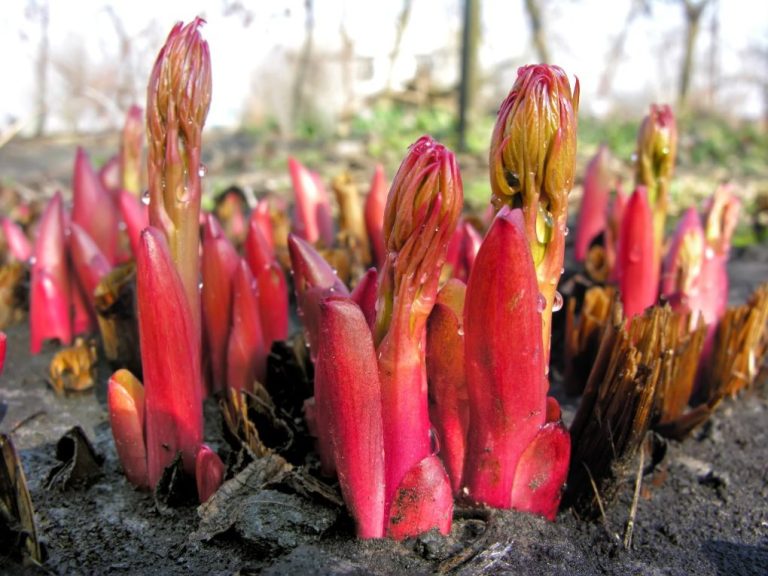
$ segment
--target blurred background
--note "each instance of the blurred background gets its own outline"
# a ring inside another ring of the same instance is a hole
[[[144,105],[147,78],[155,57],[173,23],[200,15],[208,21],[203,31],[211,50],[214,90],[206,131],[210,141],[227,134],[221,147],[207,152],[216,172],[252,170],[273,163],[285,167],[280,151],[290,150],[308,163],[327,161],[328,150],[377,160],[394,172],[408,145],[425,131],[468,154],[467,169],[483,163],[497,107],[510,88],[520,65],[544,61],[559,65],[581,85],[580,161],[592,154],[600,142],[607,142],[619,161],[630,162],[639,123],[651,103],[671,103],[680,121],[680,167],[710,179],[747,178],[747,187],[760,187],[767,174],[768,142],[768,3],[749,0],[408,0],[369,2],[349,0],[193,1],[82,0],[76,3],[51,0],[4,1],[0,23],[3,88],[0,92],[0,141],[115,134],[130,104]],[[0,148],[0,169],[22,168],[10,151]],[[468,197],[487,195],[487,185],[474,183],[469,175]],[[249,147],[250,153],[235,154],[232,147]],[[676,193],[686,192],[684,177]]]

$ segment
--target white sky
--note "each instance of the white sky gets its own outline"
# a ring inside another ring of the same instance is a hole
[[[246,27],[239,16],[222,16],[223,1],[181,0],[50,0],[50,33],[52,58],[59,58],[80,41],[90,60],[103,61],[117,58],[117,39],[106,6],[110,5],[134,40],[137,61],[132,63],[140,78],[145,78],[160,45],[176,20],[187,21],[199,13],[209,20],[203,32],[210,45],[215,89],[208,125],[233,125],[241,117],[244,99],[253,88],[253,72],[275,55],[275,48],[300,47],[304,32],[304,0],[243,1],[253,13],[253,21]],[[583,106],[590,108],[613,36],[621,29],[630,0],[544,0],[553,61],[581,80]],[[626,42],[625,59],[614,82],[615,98],[633,101],[671,100],[675,92],[682,32],[682,10],[678,2],[651,0],[653,18],[638,17]],[[751,0],[716,0],[720,16],[720,69],[732,87],[721,92],[725,107],[742,107],[748,116],[761,114],[760,91],[737,80],[744,75],[768,76],[768,64],[759,69],[744,55],[750,47],[768,48],[768,2]],[[26,0],[4,0],[0,13],[0,75],[4,80],[0,93],[0,126],[11,116],[25,118],[33,112],[34,70],[38,31],[25,16]],[[386,55],[393,44],[395,21],[401,8],[401,1],[315,0],[317,46],[338,47],[340,22],[344,21],[358,54]],[[481,0],[483,15],[482,63],[487,71],[499,62],[510,61],[516,66],[534,60],[522,0]],[[424,54],[456,45],[461,0],[413,0],[411,20],[403,40],[401,53]],[[709,18],[705,17],[698,55],[701,65],[707,53]],[[53,116],[66,104],[54,92],[49,100]],[[56,73],[51,71],[50,83],[55,92],[57,85]]]

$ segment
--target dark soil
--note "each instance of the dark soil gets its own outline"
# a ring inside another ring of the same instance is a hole
[[[555,523],[516,512],[457,509],[452,533],[446,538],[432,533],[399,544],[388,540],[357,542],[349,517],[326,500],[309,498],[282,485],[251,491],[241,475],[228,486],[233,504],[226,510],[189,505],[172,508],[158,507],[152,495],[133,490],[119,468],[105,407],[105,377],[94,392],[72,397],[58,397],[46,383],[48,364],[57,347],[50,345],[38,356],[28,355],[28,329],[26,325],[9,328],[6,368],[0,380],[0,400],[7,410],[0,423],[0,431],[10,434],[21,456],[36,512],[38,528],[49,555],[44,567],[24,567],[0,556],[1,574],[421,574],[440,573],[473,574],[760,575],[768,574],[768,393],[764,369],[758,384],[736,399],[724,401],[710,421],[685,442],[669,442],[666,457],[653,473],[645,476],[636,515],[631,549],[625,550],[622,542],[632,500],[633,479],[629,479],[601,522],[580,521],[569,508],[561,511]],[[103,460],[100,476],[87,488],[47,489],[46,480],[56,464],[56,442],[75,425],[81,426]],[[736,252],[731,265],[731,302],[740,304],[758,284],[768,279],[768,246],[758,246]],[[207,442],[215,448],[223,446],[216,406],[207,406]],[[566,401],[565,418],[571,419],[577,400]]]

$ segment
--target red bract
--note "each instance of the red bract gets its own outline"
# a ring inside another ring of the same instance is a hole
[[[692,207],[687,210],[679,222],[662,265],[660,288],[660,296],[669,302],[675,310],[691,312],[691,327],[695,327],[698,323],[698,317],[701,310],[701,292],[702,270],[704,259],[704,235],[697,209]]]
[[[428,136],[424,136],[411,146],[394,179],[387,202],[384,220],[386,259],[380,273],[374,341],[377,345],[379,373],[381,379],[388,510],[404,478],[431,455],[424,342],[426,337],[426,323],[435,301],[441,269],[445,261],[447,248],[462,209],[463,193],[461,179],[453,154]],[[445,510],[432,508],[436,527]],[[443,470],[443,478],[450,492],[449,481]]]
[[[117,453],[127,479],[134,485],[140,488],[150,488],[147,464],[147,453],[145,441],[145,395],[143,386],[129,371],[122,369],[114,373],[108,382],[107,399],[108,411]]]
[[[446,467],[454,495],[460,492],[465,457],[467,433],[469,425],[469,407],[465,374],[463,314],[466,286],[459,280],[451,280],[439,291],[435,305],[428,319],[426,357],[429,392],[429,409],[430,419],[436,430],[439,443],[439,454]]]
[[[330,296],[320,302],[320,334],[315,375],[316,398],[329,415],[326,421],[343,496],[357,527],[357,535],[362,538],[377,538],[383,536],[385,515],[384,453],[381,406],[381,393],[375,353],[370,329],[360,308],[347,297]]]
[[[290,174],[294,192],[295,208],[294,232],[303,239],[313,244],[320,242],[328,248],[333,244],[334,236],[330,205],[327,193],[319,178],[313,174],[295,158],[289,157],[288,162]]]
[[[206,502],[218,489],[223,481],[226,470],[224,465],[219,456],[206,445],[203,443],[198,451],[196,458],[195,471],[196,482],[199,501],[202,503]]]
[[[387,535],[395,539],[400,540],[417,535],[435,528],[442,534],[448,534],[451,528],[453,509],[453,499],[443,464],[437,456],[431,454],[409,470],[401,482],[391,505]]]
[[[263,199],[257,203],[256,207],[252,210],[249,222],[249,235],[251,226],[255,227],[259,230],[264,241],[269,248],[269,253],[274,257],[275,243],[273,226],[271,218],[269,200]]]
[[[385,255],[384,234],[383,230],[384,220],[384,212],[386,204],[388,191],[384,174],[384,170],[382,164],[377,164],[366,201],[364,210],[366,227],[373,253],[375,266],[380,269],[384,262]]]
[[[547,381],[545,376],[538,286],[522,212],[504,207],[497,215],[481,247],[468,282],[464,312],[466,378],[470,405],[470,425],[464,476],[470,499],[503,509],[513,507],[554,518],[566,476],[570,451],[570,438],[560,422],[547,423],[547,413],[551,411],[553,420],[559,413],[555,401],[546,399]]]
[[[200,368],[200,334],[194,322],[180,277],[173,264],[168,247],[162,232],[149,226],[141,235],[137,263],[137,310],[146,399],[146,430],[149,484],[155,487],[163,472],[164,468],[172,462],[177,452],[181,452],[185,471],[194,474],[195,456],[202,439],[202,388]]]
[[[16,223],[8,218],[2,216],[0,223],[7,248],[13,260],[21,262],[27,262],[32,255],[32,246],[21,227]]]
[[[30,352],[36,355],[41,349],[43,341],[47,339],[56,338],[66,345],[71,344],[72,334],[71,307],[72,303],[71,286],[67,263],[64,229],[64,220],[61,195],[58,191],[48,204],[41,218],[31,266],[30,305]]]
[[[84,293],[89,309],[95,313],[93,301],[94,292],[101,279],[112,270],[112,266],[106,257],[86,231],[77,224],[73,222],[70,226],[69,246],[73,264],[80,286]]]
[[[219,392],[225,388],[227,381],[227,351],[232,320],[233,280],[241,259],[213,215],[208,214],[203,228],[202,259],[201,267],[203,284],[201,292],[203,322],[212,372],[212,392]]]
[[[2,374],[4,367],[6,354],[7,342],[7,337],[4,332],[0,331],[0,374]]]
[[[253,391],[254,381],[265,382],[267,352],[265,348],[259,312],[259,288],[246,262],[241,259],[233,277],[232,323],[227,352],[227,384],[230,389]]]
[[[274,251],[268,240],[263,233],[263,223],[252,215],[245,242],[245,258],[259,286],[259,307],[266,348],[270,349],[273,342],[279,340],[284,340],[288,337],[289,325],[289,304],[288,287],[284,272],[275,258]],[[271,235],[271,223],[269,230]]]
[[[139,238],[142,230],[149,225],[149,216],[148,207],[135,196],[126,190],[121,190],[118,194],[118,204],[122,217],[122,219],[125,224],[131,247],[134,257],[138,252]]]
[[[646,188],[638,186],[630,198],[623,215],[618,245],[617,265],[618,269],[618,281],[625,317],[631,320],[635,315],[640,314],[648,307],[656,303],[658,292],[659,268],[655,267],[653,227],[653,217],[647,198]]]
[[[605,229],[611,182],[611,177],[609,168],[610,156],[608,149],[605,145],[601,145],[594,157],[590,160],[585,173],[583,187],[583,193],[579,211],[574,246],[574,255],[576,260],[580,262],[585,259],[591,242]]]
[[[88,155],[82,148],[78,148],[76,154],[73,179],[73,197],[72,222],[82,227],[93,240],[111,265],[116,262],[119,217],[117,208],[111,194],[105,190],[93,169]]]
[[[369,268],[355,287],[350,296],[355,303],[360,307],[370,328],[374,328],[376,312],[375,308],[378,288],[378,274],[376,268]]]
[[[317,343],[318,320],[319,310],[318,306],[320,298],[331,294],[348,295],[349,291],[328,262],[307,242],[294,234],[289,234],[288,244],[299,316],[302,320],[313,360],[316,354],[312,349]]]
[[[327,296],[334,295],[349,296],[349,291],[325,259],[309,244],[292,233],[288,238],[288,245],[292,266],[294,285],[299,315],[303,324],[307,343],[310,348],[311,360],[316,361],[319,342],[320,320],[320,301]],[[315,398],[308,405],[312,411],[318,447],[323,473],[330,476],[335,470],[330,439],[328,435],[328,409],[323,403],[322,381],[315,381]]]

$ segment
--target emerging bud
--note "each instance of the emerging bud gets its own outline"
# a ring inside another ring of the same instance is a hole
[[[610,153],[607,146],[603,144],[588,164],[584,178],[582,199],[579,211],[574,248],[574,255],[577,261],[583,261],[586,257],[590,244],[599,234],[605,230],[611,184],[611,175],[609,167]]]
[[[227,381],[227,350],[232,320],[233,280],[241,259],[235,249],[225,235],[214,215],[208,213],[203,228],[202,274],[203,286],[201,292],[203,322],[212,371],[212,392],[219,392],[225,388]]]
[[[143,385],[128,370],[122,369],[114,373],[110,378],[108,383],[107,398],[109,416],[118,456],[127,478],[135,486],[141,488],[150,488],[147,466],[147,457],[145,441],[145,397]]]
[[[657,269],[660,264],[671,179],[674,171],[677,147],[677,129],[675,116],[669,106],[652,104],[648,115],[644,118],[639,130],[635,158],[635,182],[637,186],[643,186],[647,189],[648,201],[653,217],[654,251],[654,263]]]
[[[10,219],[2,216],[0,219],[4,241],[12,260],[20,262],[27,262],[32,255],[32,246],[23,230],[17,223]]]
[[[226,470],[224,465],[219,456],[206,445],[202,444],[196,456],[195,473],[199,502],[205,503],[218,489],[222,484]]]
[[[625,317],[629,320],[656,303],[658,295],[658,284],[659,272],[654,263],[652,212],[648,203],[646,188],[639,186],[628,201],[622,220],[618,246],[618,281]]]
[[[142,230],[149,225],[149,218],[148,207],[137,198],[125,190],[121,190],[118,194],[118,204],[123,221],[125,224],[134,258],[138,252],[139,238]]]
[[[87,153],[82,148],[78,148],[75,161],[73,181],[73,197],[72,222],[82,227],[94,241],[112,266],[116,263],[118,223],[119,219],[118,210],[111,195],[105,190],[94,171]]]
[[[330,205],[327,193],[319,177],[311,172],[297,160],[290,156],[288,161],[291,180],[293,185],[296,211],[294,225],[294,232],[303,239],[312,244],[320,242],[326,247],[332,246],[334,237]]]
[[[61,195],[58,191],[49,202],[41,218],[34,250],[33,262],[31,266],[30,295],[30,350],[33,355],[40,352],[44,339],[58,338],[62,344],[68,345],[72,342],[71,295],[71,284],[67,263],[64,229],[64,218]]]
[[[493,206],[498,210],[504,205],[516,208],[522,208],[540,291],[544,299],[542,329],[545,351],[548,358],[552,310],[556,296],[556,290],[563,266],[567,220],[568,195],[573,184],[575,167],[577,117],[580,90],[578,80],[572,93],[568,77],[560,67],[546,65],[532,65],[519,68],[517,80],[499,111],[492,137],[489,157]]]
[[[241,259],[235,271],[233,279],[232,325],[227,352],[227,383],[229,388],[254,392],[254,381],[265,382],[267,352],[265,348],[259,309],[259,288],[246,262]]]
[[[449,150],[426,135],[411,146],[394,179],[387,202],[384,219],[386,258],[380,274],[374,340],[377,345],[382,392],[382,407],[386,464],[387,511],[405,476],[431,454],[424,341],[426,337],[426,322],[435,302],[441,270],[446,258],[447,247],[461,212],[463,201],[462,182],[454,156]],[[447,491],[450,492],[449,480],[443,471]],[[442,512],[435,509],[435,522]]]
[[[663,263],[661,277],[660,296],[669,302],[675,311],[692,312],[690,320],[690,327],[695,329],[701,309],[700,294],[705,247],[703,231],[698,213],[692,206],[684,214],[680,220]]]
[[[387,198],[388,191],[384,174],[384,170],[382,164],[377,164],[375,170],[371,183],[369,192],[365,202],[365,223],[373,254],[373,264],[377,269],[381,269],[384,263],[385,255],[384,234],[383,230],[384,220],[384,214]]]
[[[204,21],[198,17],[189,24],[177,23],[171,31],[154,64],[147,90],[148,165],[150,205],[150,223],[164,233],[175,265],[184,287],[196,328],[200,328],[199,265],[199,218],[204,168],[201,163],[202,132],[209,108],[211,96],[211,70],[209,48],[198,30]]]

